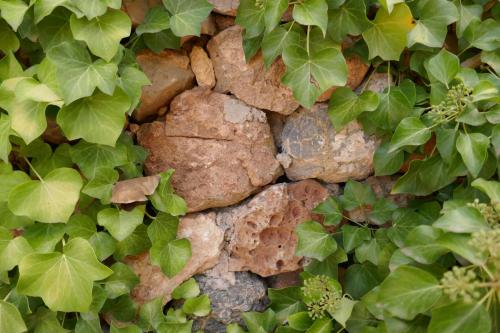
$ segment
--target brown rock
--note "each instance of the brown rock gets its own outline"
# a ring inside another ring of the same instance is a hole
[[[249,105],[262,109],[268,110],[284,114],[289,114],[298,108],[298,103],[294,100],[293,95],[291,90],[281,84],[281,78],[285,71],[285,66],[281,59],[276,61],[268,70],[265,69],[263,59],[260,53],[255,56],[247,63],[245,59],[242,44],[242,31],[240,26],[233,26],[221,32],[213,38],[212,38],[207,47],[214,66],[215,73],[217,80],[216,91],[225,93],[230,92]]]
[[[229,241],[227,248],[230,256],[229,261],[229,271],[250,271],[264,277],[297,270],[302,267],[302,258],[294,255],[297,240],[294,231],[298,224],[311,219],[321,219],[310,212],[314,207],[328,197],[328,191],[314,180],[307,180],[298,183],[273,185],[257,195],[246,203],[223,212],[219,214],[218,220],[223,220],[223,224],[232,225],[232,234],[228,237]]]
[[[354,90],[361,84],[368,71],[369,66],[363,62],[359,56],[354,55],[347,58],[346,62],[348,69],[348,76],[346,86]],[[332,94],[336,89],[338,87],[333,87],[324,93],[318,98],[318,102],[323,102],[329,100]]]
[[[190,54],[191,66],[193,71],[195,75],[198,86],[207,88],[211,89],[216,85],[215,76],[212,63],[210,59],[204,49],[198,46],[194,46]]]
[[[240,2],[239,0],[208,0],[208,2],[212,4],[214,6],[214,10],[216,13],[233,16],[236,16],[238,7]]]
[[[151,82],[151,85],[143,87],[140,107],[135,111],[134,116],[138,121],[143,121],[150,117],[155,116],[160,108],[166,105],[177,95],[185,90],[190,89],[193,85],[194,75],[190,68],[189,61],[189,57],[182,53],[175,51],[167,50],[157,54],[148,51],[141,53],[137,56],[137,62],[148,77]]]
[[[152,8],[156,6],[162,6],[162,0],[123,0],[122,5],[122,9],[127,13],[131,20],[134,27],[135,27],[144,22],[145,17],[148,11]]]
[[[296,270],[298,271],[289,272],[270,277],[268,280],[270,288],[279,289],[287,288],[289,287],[300,286],[302,282],[300,275],[301,271],[303,270]]]
[[[387,73],[381,73],[375,72],[367,79],[368,81],[365,90],[368,90],[380,93],[382,93],[388,86],[393,84],[392,80],[392,76],[388,77]]]
[[[196,274],[202,273],[217,264],[223,243],[224,233],[215,223],[215,213],[209,213],[207,214],[199,214],[189,215],[181,219],[178,234],[178,238],[188,238],[191,243],[192,255],[190,260],[181,272],[174,277],[170,278],[163,274],[160,268],[151,264],[149,260],[149,255],[147,252],[137,256],[130,256],[125,258],[124,262],[130,266],[140,280],[139,284],[134,288],[131,294],[133,299],[139,304],[143,304],[158,297],[162,296],[165,304],[170,300],[173,289],[189,278]]]
[[[231,16],[229,16],[218,14],[213,14],[215,19],[216,25],[218,30],[221,31],[226,29],[230,27],[235,25],[235,18]]]
[[[64,143],[68,141],[61,129],[54,118],[50,117],[47,117],[47,127],[43,134],[42,135],[43,140],[47,142],[52,144],[59,145]]]
[[[366,179],[373,171],[373,155],[376,149],[378,140],[374,137],[366,135],[363,131],[361,125],[354,121],[350,123],[340,132],[335,131],[328,116],[326,104],[317,104],[310,110],[302,108],[297,112],[287,118],[281,135],[282,141],[282,153],[277,156],[284,167],[288,178],[292,180],[315,178],[331,183],[345,182],[349,179]]]
[[[111,202],[119,204],[127,204],[137,202],[147,201],[147,195],[152,195],[155,191],[160,181],[160,176],[154,175],[155,176],[142,177],[121,181],[115,184],[113,188],[112,193]]]
[[[265,113],[249,106],[227,95],[216,93],[198,87],[180,95],[173,101],[165,123],[157,122],[143,125],[138,134],[139,144],[149,149],[150,153],[145,164],[145,169],[148,174],[156,174],[170,168],[176,169],[171,182],[178,193],[186,200],[190,213],[213,207],[224,207],[241,201],[260,188],[274,181],[282,172],[279,162],[275,158],[276,150]]]

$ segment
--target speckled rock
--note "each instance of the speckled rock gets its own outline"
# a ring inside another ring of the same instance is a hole
[[[212,4],[214,7],[214,11],[217,13],[223,14],[225,15],[236,16],[238,7],[240,2],[239,0],[208,0],[208,2]]]
[[[175,98],[166,117],[165,123],[157,122],[143,125],[137,135],[139,144],[148,149],[150,153],[145,164],[146,174],[156,174],[171,168],[176,170],[171,182],[178,193],[186,200],[190,212],[199,211],[214,207],[223,207],[240,202],[263,186],[273,182],[282,172],[279,162],[275,159],[276,150],[265,113],[227,95],[217,93],[201,88],[197,88],[186,92]]]
[[[360,124],[355,121],[351,122],[340,132],[335,131],[328,116],[326,104],[317,104],[310,110],[302,108],[297,112],[287,118],[281,135],[282,144],[281,148],[282,152],[277,156],[284,167],[287,177],[292,180],[298,180],[316,178],[329,183],[335,183],[344,182],[350,179],[366,179],[373,171],[373,155],[377,147],[377,139],[364,133]]]
[[[285,71],[285,66],[281,59],[276,61],[268,70],[265,69],[263,59],[260,53],[255,56],[247,63],[245,59],[242,44],[242,31],[240,26],[233,26],[221,32],[211,39],[207,46],[211,58],[214,66],[215,73],[217,80],[216,91],[225,93],[230,92],[249,105],[259,108],[284,114],[289,114],[298,108],[298,104],[293,97],[292,91],[281,83],[281,78]]]
[[[207,88],[211,89],[215,86],[216,82],[215,76],[212,63],[210,59],[204,49],[198,46],[194,46],[190,54],[191,66],[193,71],[195,75],[198,86]]]
[[[264,311],[268,302],[266,295],[267,291],[267,287],[263,279],[251,273],[245,272],[235,272],[233,280],[229,280],[223,277],[205,274],[199,275],[195,277],[199,284],[201,292],[208,295],[211,301],[212,311],[209,317],[198,320],[196,324],[196,329],[201,329],[206,333],[221,333],[226,332],[226,325],[232,323],[242,323],[241,315],[245,312],[252,311]]]
[[[150,117],[155,117],[159,109],[165,106],[177,95],[184,91],[194,86],[194,75],[190,67],[189,56],[177,51],[166,50],[158,54],[149,51],[141,52],[137,57],[137,61],[139,65],[151,81],[151,85],[143,87],[140,106],[134,113],[134,118],[140,121],[144,121]]]
[[[368,72],[369,66],[363,62],[359,56],[354,55],[346,58],[346,62],[348,70],[348,76],[346,85],[354,91],[361,83]],[[324,92],[318,99],[318,102],[323,102],[329,100],[332,94],[336,90],[336,86]]]
[[[203,272],[213,267],[218,263],[223,243],[224,235],[224,231],[215,224],[216,217],[215,213],[209,213],[207,214],[192,214],[180,219],[178,234],[178,238],[187,238],[191,241],[192,257],[180,273],[170,279],[164,275],[160,268],[151,264],[149,260],[149,253],[147,252],[137,256],[129,256],[124,259],[124,262],[131,267],[140,280],[139,284],[134,288],[131,294],[134,301],[141,304],[162,296],[165,304],[171,299],[171,292],[184,281],[195,275]]]
[[[312,214],[312,209],[328,197],[328,191],[315,180],[307,180],[301,182],[288,184],[284,183],[271,186],[260,193],[244,204],[224,210],[218,214],[217,220],[219,225],[229,225],[231,230],[225,234],[229,244],[225,247],[229,254],[228,271],[250,271],[264,277],[297,270],[302,267],[302,258],[294,255],[297,240],[294,232],[296,225],[311,219],[321,220],[319,216]]]
[[[365,90],[368,90],[380,93],[382,93],[388,86],[393,84],[392,80],[392,76],[388,77],[387,73],[378,73],[376,72],[370,75],[367,79],[368,81]]]

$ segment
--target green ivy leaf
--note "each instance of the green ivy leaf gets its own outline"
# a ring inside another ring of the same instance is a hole
[[[0,21],[0,51],[1,51],[5,54],[11,51],[14,52],[18,50],[20,46],[20,44],[19,40],[16,35],[11,29],[4,21]]]
[[[431,130],[417,117],[409,117],[402,120],[396,128],[395,132],[391,140],[391,147],[388,152],[390,153],[395,151],[405,146],[417,146],[425,144],[429,140],[431,136]]]
[[[77,42],[65,42],[50,49],[47,54],[48,59],[57,67],[57,76],[65,102],[69,104],[78,99],[92,95],[96,87],[108,95],[112,95],[115,89],[117,68],[116,64],[112,63],[107,63],[100,59],[93,61],[85,47]]]
[[[449,251],[437,243],[437,241],[442,234],[441,230],[429,226],[423,225],[422,226],[418,226],[409,232],[405,240],[405,245],[401,250],[404,254],[419,263],[429,265],[433,263],[443,255]]]
[[[375,93],[370,91],[366,91],[357,96],[349,87],[338,87],[333,93],[329,103],[328,113],[333,124],[336,130],[339,131],[346,125],[358,117],[362,113],[366,111],[373,111],[378,107],[379,101],[379,96]]]
[[[45,52],[46,52],[51,48],[65,42],[70,42],[74,41],[71,31],[69,19],[70,19],[71,13],[66,10],[62,8],[58,8],[49,16],[40,22],[37,26],[38,26],[39,39],[41,45]],[[38,4],[39,0],[35,3]]]
[[[198,284],[194,278],[190,278],[174,289],[172,293],[172,298],[177,300],[180,299],[190,299],[196,297],[200,294],[200,289]]]
[[[268,296],[271,302],[270,308],[276,313],[276,318],[281,322],[288,318],[293,314],[306,309],[305,305],[302,301],[303,296],[301,291],[299,287],[286,287],[288,288],[278,289],[268,288]]]
[[[454,4],[446,0],[433,0],[431,1],[420,1],[416,3],[419,17],[414,28],[410,32],[408,36],[408,46],[410,47],[417,43],[419,43],[431,47],[441,47],[443,44],[448,30],[447,27],[458,20],[459,16],[458,10]]]
[[[470,207],[464,206],[466,207],[461,207],[448,211],[440,218],[434,222],[433,226],[444,230],[449,232],[460,233],[471,233],[486,230],[491,230],[487,222],[482,215],[476,208]]]
[[[78,237],[83,238],[88,240],[91,237],[97,232],[96,227],[96,223],[89,216],[81,214],[75,214],[70,218],[65,227],[65,233],[71,238],[69,239]]]
[[[319,214],[324,215],[325,217],[324,225],[338,225],[343,219],[343,210],[339,203],[332,197],[329,197],[328,199],[320,204],[314,208],[313,212]]]
[[[347,320],[350,318],[354,307],[357,302],[350,299],[346,297],[343,297],[340,301],[338,307],[333,313],[331,313],[332,317],[345,328]]]
[[[135,286],[139,283],[139,279],[133,271],[129,266],[120,262],[118,262],[109,267],[113,270],[113,274],[104,281],[104,288],[107,293],[107,298],[114,299],[122,295],[129,294]]]
[[[95,176],[83,187],[82,193],[86,194],[92,197],[100,199],[104,203],[109,205],[110,201],[114,184],[118,181],[119,175],[117,171],[111,168],[99,168],[95,170]]]
[[[340,43],[347,35],[358,36],[364,31],[370,28],[371,24],[368,20],[366,14],[366,7],[364,1],[348,0],[342,6],[337,9],[329,10],[328,15],[328,33],[331,38]]]
[[[24,1],[20,0],[0,0],[0,10],[2,18],[11,26],[15,32],[21,24],[26,13],[29,7]]]
[[[170,21],[170,26],[174,34],[180,37],[190,35],[199,36],[202,22],[206,19],[214,7],[205,0],[163,0],[163,3],[168,11],[172,14]]]
[[[483,166],[487,159],[488,155],[488,149],[490,142],[489,138],[484,135],[480,133],[460,133],[457,139],[456,147],[469,171],[474,177],[478,176]]]
[[[151,261],[154,265],[158,265],[168,277],[172,277],[180,273],[191,257],[191,246],[188,239],[177,239],[165,244],[159,243],[154,243],[150,250]]]
[[[113,255],[119,246],[117,245],[117,241],[106,232],[97,232],[92,235],[88,240],[96,254],[98,260],[102,261]],[[133,246],[133,244],[129,244],[127,245]]]
[[[331,319],[325,318],[320,318],[315,320],[313,324],[306,332],[307,333],[329,333],[333,331],[333,323]]]
[[[342,226],[343,247],[347,254],[359,246],[365,241],[369,241],[371,238],[371,231],[367,228],[348,225]]]
[[[495,204],[500,202],[500,184],[497,182],[493,181],[489,181],[480,178],[475,180],[471,183],[471,186],[482,191],[483,192],[488,195],[488,196],[491,200]]]
[[[282,78],[282,82],[293,90],[294,96],[304,107],[311,108],[314,104],[319,96],[325,91],[334,86],[342,86],[346,84],[347,76],[347,68],[344,57],[338,48],[332,43],[320,43],[320,41],[328,41],[322,39],[319,30],[313,28],[311,40],[317,41],[311,45],[309,52],[304,48],[297,45],[284,49],[283,60],[286,65],[286,73]]]
[[[152,34],[146,33],[142,35],[145,43],[148,48],[157,53],[159,53],[167,48],[172,49],[176,49],[180,48],[181,44],[181,39],[173,34],[171,30],[165,30],[160,32]]]
[[[120,89],[116,89],[112,96],[107,95],[97,91],[93,96],[78,100],[62,108],[59,112],[57,118],[57,122],[61,127],[66,137],[70,140],[82,138],[91,143],[114,146],[121,133],[126,120],[125,114],[129,110],[130,104],[130,100],[126,94]]]
[[[360,263],[369,262],[373,263],[375,265],[379,265],[379,255],[381,250],[380,246],[375,238],[364,242],[359,246],[355,250],[355,254],[356,258]]]
[[[160,212],[148,227],[147,232],[149,238],[153,244],[160,243],[164,244],[176,239],[177,234],[178,230],[179,218],[165,213]]]
[[[500,75],[500,50],[497,49],[496,51],[483,51],[481,54],[481,61],[487,64],[492,67],[492,69],[497,73],[495,74]]]
[[[130,35],[131,27],[131,22],[128,16],[120,10],[114,10],[110,9],[103,15],[90,20],[86,18],[77,18],[76,15],[72,15],[70,21],[71,30],[75,39],[85,42],[93,54],[104,59],[107,62],[111,61],[118,51],[122,39]]]
[[[293,10],[293,18],[299,23],[304,25],[313,26],[318,26],[321,30],[324,36],[326,35],[328,23],[328,6],[325,0],[305,0],[295,4]]]
[[[52,252],[63,237],[65,232],[65,224],[54,224],[36,223],[26,228],[23,234],[23,237],[26,238],[34,250],[39,253],[45,253]]]
[[[284,13],[287,9],[289,4],[289,0],[264,0],[264,15],[265,29],[266,33],[270,32],[280,23]]]
[[[158,328],[161,323],[165,322],[165,317],[163,313],[163,297],[159,297],[142,305],[140,309],[139,316],[139,323],[141,327],[146,329],[146,331],[152,331]]]
[[[5,228],[0,226],[0,272],[9,271],[13,269],[21,260],[24,256],[34,251],[26,239],[20,236],[15,238],[12,237],[9,230]]]
[[[28,217],[39,222],[50,223],[67,222],[69,218],[72,214],[78,201],[81,189],[83,185],[81,177],[78,172],[73,169],[65,168],[61,168],[52,171],[41,180],[32,180],[17,186],[10,192],[8,202],[9,208],[14,214]],[[26,206],[25,202],[31,202]]]
[[[125,146],[118,144],[114,147],[104,145],[88,143],[82,140],[77,144],[71,147],[70,155],[73,161],[88,179],[92,179],[96,177],[98,170],[105,168],[112,169],[119,166],[127,164],[127,151]]]
[[[296,228],[295,232],[298,238],[298,243],[296,249],[296,256],[304,256],[316,259],[322,261],[337,250],[337,243],[324,228],[322,225],[314,221],[309,221],[299,224]]]
[[[432,310],[431,320],[428,329],[428,333],[467,333],[471,332],[480,333],[487,333],[491,332],[491,319],[489,313],[482,303],[475,303],[467,304],[456,302]]]
[[[368,184],[364,184],[353,180],[349,180],[346,184],[344,190],[344,194],[340,197],[340,201],[346,210],[352,210],[361,207],[365,205],[371,205],[375,203],[376,199],[375,195],[372,189]]]
[[[412,320],[419,314],[428,311],[438,300],[442,294],[439,283],[435,277],[429,273],[419,268],[408,266],[400,266],[385,279],[380,286],[378,297],[378,303],[385,309],[397,317],[407,320]]]
[[[27,331],[27,328],[21,315],[18,309],[12,304],[2,300],[0,300],[0,331],[2,332],[17,333],[21,333]]]
[[[437,240],[437,244],[444,247],[466,259],[472,263],[476,265],[480,266],[484,264],[486,259],[486,254],[483,252],[478,252],[476,248],[470,244],[471,236],[466,234],[449,233],[445,233]]]
[[[88,0],[84,1],[74,0],[70,0],[70,4],[76,8],[90,20],[96,17],[103,15],[107,12],[109,6],[110,7],[116,9],[120,9],[121,5],[121,0]],[[82,17],[80,13],[78,13],[78,17]]]
[[[356,299],[360,299],[362,297],[367,293],[374,288],[381,282],[383,278],[377,269],[377,267],[368,262],[361,264],[354,264],[350,266],[346,271],[345,282],[345,292],[347,293]]]
[[[276,326],[277,323],[275,313],[270,309],[269,309],[262,313],[256,312],[247,312],[242,314],[243,319],[248,329],[249,333],[263,333],[272,332]]]
[[[460,2],[457,4],[459,17],[456,25],[456,29],[457,37],[461,38],[466,29],[472,21],[478,20],[479,21],[481,17],[483,11],[483,7],[477,4],[469,5],[463,4]]]
[[[301,45],[301,41],[303,37],[304,33],[300,28],[294,27],[294,25],[290,25],[289,27],[283,26],[277,27],[269,33],[265,34],[262,40],[262,52],[266,68],[269,69],[272,64],[276,58],[282,54],[283,50],[289,47],[294,44]]]
[[[187,205],[185,201],[179,196],[174,193],[174,190],[170,182],[170,179],[174,171],[170,169],[160,175],[161,177],[160,182],[154,194],[149,197],[154,207],[160,211],[170,214],[174,216],[184,215],[187,211]]]
[[[404,162],[404,151],[400,150],[394,151],[389,153],[390,146],[390,142],[385,142],[379,146],[375,152],[374,157],[374,167],[376,176],[382,176],[391,175],[399,171]]]
[[[19,280],[16,288],[20,294],[42,298],[44,302],[52,311],[75,312],[87,312],[92,302],[92,289],[93,281],[101,280],[112,274],[112,270],[100,263],[97,259],[92,248],[88,242],[80,238],[75,238],[67,243],[63,249],[63,253],[56,252],[41,254],[36,253],[25,256],[19,265]]]
[[[429,76],[434,78],[445,85],[447,87],[451,80],[456,76],[460,69],[460,62],[458,57],[450,52],[443,48],[439,53],[430,59],[426,68],[427,72]]]
[[[121,210],[114,208],[107,208],[99,212],[97,216],[98,224],[106,228],[113,237],[119,241],[123,241],[132,234],[137,227],[143,222],[145,206],[138,206],[130,211]]]
[[[380,0],[380,4],[386,9],[386,11],[390,14],[394,8],[395,5],[399,3],[404,3],[404,0]]]
[[[10,120],[9,116],[1,113],[0,118],[0,159],[4,161],[5,163],[9,163],[9,155],[11,151],[12,147],[12,146],[9,140],[11,123]]]
[[[500,34],[500,22],[490,18],[483,21],[475,20],[470,23],[468,27],[465,31],[463,37],[468,41],[471,46],[481,49],[485,51],[493,51],[500,47],[500,40],[498,37]]]
[[[183,312],[189,315],[194,315],[198,317],[203,317],[208,315],[211,311],[211,303],[208,295],[202,295],[197,297],[185,300],[185,301],[182,307]]]
[[[410,9],[405,3],[395,5],[393,10],[390,14],[384,8],[380,8],[376,15],[371,28],[363,32],[363,37],[368,46],[370,59],[379,56],[384,60],[398,60],[402,51],[406,47],[407,41],[407,35],[413,27],[413,18]]]
[[[265,7],[257,4],[255,0],[241,0],[239,5],[236,19],[235,23],[241,26],[245,29],[245,37],[249,39],[259,36],[265,29],[265,20],[264,22]]]
[[[139,36],[145,33],[157,33],[164,30],[168,29],[170,26],[170,17],[167,11],[162,7],[152,7],[148,12],[143,23],[138,26],[135,31],[138,36]]]

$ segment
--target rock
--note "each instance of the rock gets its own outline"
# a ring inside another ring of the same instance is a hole
[[[369,69],[368,65],[364,63],[360,57],[356,55],[354,55],[346,58],[346,62],[348,69],[348,76],[346,86],[354,90],[361,84]],[[329,100],[332,94],[336,90],[336,86],[331,88],[324,93],[318,98],[318,102],[323,102]]]
[[[232,16],[236,16],[238,7],[240,2],[239,0],[208,0],[208,2],[212,4],[214,7],[214,11],[217,13]]]
[[[190,68],[189,61],[189,57],[182,53],[175,51],[167,50],[158,54],[148,51],[140,53],[137,57],[137,61],[139,65],[151,81],[151,85],[143,87],[140,107],[134,112],[134,116],[138,121],[143,121],[150,117],[155,116],[160,108],[166,105],[177,95],[185,90],[190,89],[193,85],[194,75]]]
[[[297,270],[302,267],[302,258],[295,256],[295,249],[297,240],[294,232],[297,225],[305,221],[313,219],[320,220],[319,216],[312,214],[312,209],[328,197],[328,191],[317,182],[313,180],[308,180],[290,184],[283,183],[271,186],[260,193],[244,204],[220,212],[217,217],[218,225],[229,225],[231,230],[225,234],[229,244],[225,247],[229,254],[229,271],[250,271],[264,277]]]
[[[373,155],[377,146],[377,139],[373,136],[369,136],[364,133],[360,124],[355,121],[351,122],[340,132],[335,131],[328,116],[326,104],[317,104],[310,110],[302,108],[297,112],[287,118],[281,135],[282,139],[282,152],[279,157],[279,161],[285,161],[284,167],[287,177],[292,180],[299,180],[311,178],[316,178],[329,183],[345,182],[350,179],[366,179],[373,171]]]
[[[293,272],[289,272],[273,276],[267,279],[270,288],[279,289],[287,288],[289,287],[300,286],[302,282],[300,275],[301,271],[303,270],[298,270]]]
[[[129,256],[124,259],[124,262],[131,267],[140,280],[139,284],[134,288],[131,294],[135,302],[143,304],[158,297],[162,296],[165,304],[171,299],[171,292],[184,281],[196,274],[202,273],[216,265],[219,259],[223,242],[224,235],[224,231],[217,226],[215,222],[216,217],[215,213],[209,213],[207,214],[194,214],[181,218],[178,233],[178,238],[187,238],[191,241],[192,257],[182,271],[174,277],[170,278],[163,274],[160,268],[151,264],[149,260],[149,253],[147,252],[137,256]]]
[[[196,324],[196,329],[200,329],[207,333],[221,333],[226,332],[226,325],[233,323],[242,323],[241,315],[246,312],[251,311],[264,311],[268,302],[266,295],[267,291],[267,287],[264,281],[256,275],[246,272],[238,272],[234,274],[234,280],[231,281],[219,276],[199,275],[195,277],[199,284],[200,288],[202,294],[207,294],[211,301],[212,311],[209,317],[201,318]]]
[[[170,168],[176,169],[171,182],[178,193],[186,200],[190,213],[214,207],[223,207],[240,202],[263,186],[272,182],[283,173],[279,163],[275,158],[276,150],[265,113],[257,109],[252,108],[232,97],[200,88],[195,88],[176,97],[172,103],[165,123],[157,122],[143,125],[138,134],[138,143],[148,149],[150,153],[145,163],[146,173],[150,175],[159,173]]]
[[[255,56],[247,63],[245,59],[242,44],[242,31],[240,26],[233,26],[221,32],[211,39],[207,47],[214,66],[214,69],[217,80],[216,91],[224,93],[230,92],[249,105],[259,108],[284,114],[289,114],[298,108],[298,104],[293,97],[292,91],[281,83],[281,78],[285,71],[285,66],[281,59],[274,62],[268,70],[265,69],[263,59],[260,53]]]
[[[190,54],[191,66],[193,71],[195,75],[198,86],[207,88],[211,89],[216,85],[215,76],[212,63],[210,59],[204,49],[198,46],[194,46]]]
[[[365,89],[366,90],[374,91],[375,92],[382,93],[388,86],[393,84],[392,80],[392,76],[388,78],[388,77],[387,73],[380,73],[376,72],[371,75],[367,80],[369,80]]]
[[[127,13],[131,20],[134,27],[135,27],[144,22],[145,17],[148,11],[152,8],[158,6],[162,6],[162,0],[123,0],[122,5],[122,9]]]
[[[221,31],[226,29],[230,27],[235,25],[235,18],[231,16],[222,15],[218,14],[213,14],[215,19],[216,25],[218,30]]]

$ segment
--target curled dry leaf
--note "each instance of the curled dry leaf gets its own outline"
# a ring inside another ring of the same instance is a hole
[[[118,182],[113,188],[111,202],[118,204],[126,204],[136,202],[147,201],[147,195],[152,195],[156,189],[159,183],[160,179],[160,175],[154,175],[152,176],[136,178]]]

